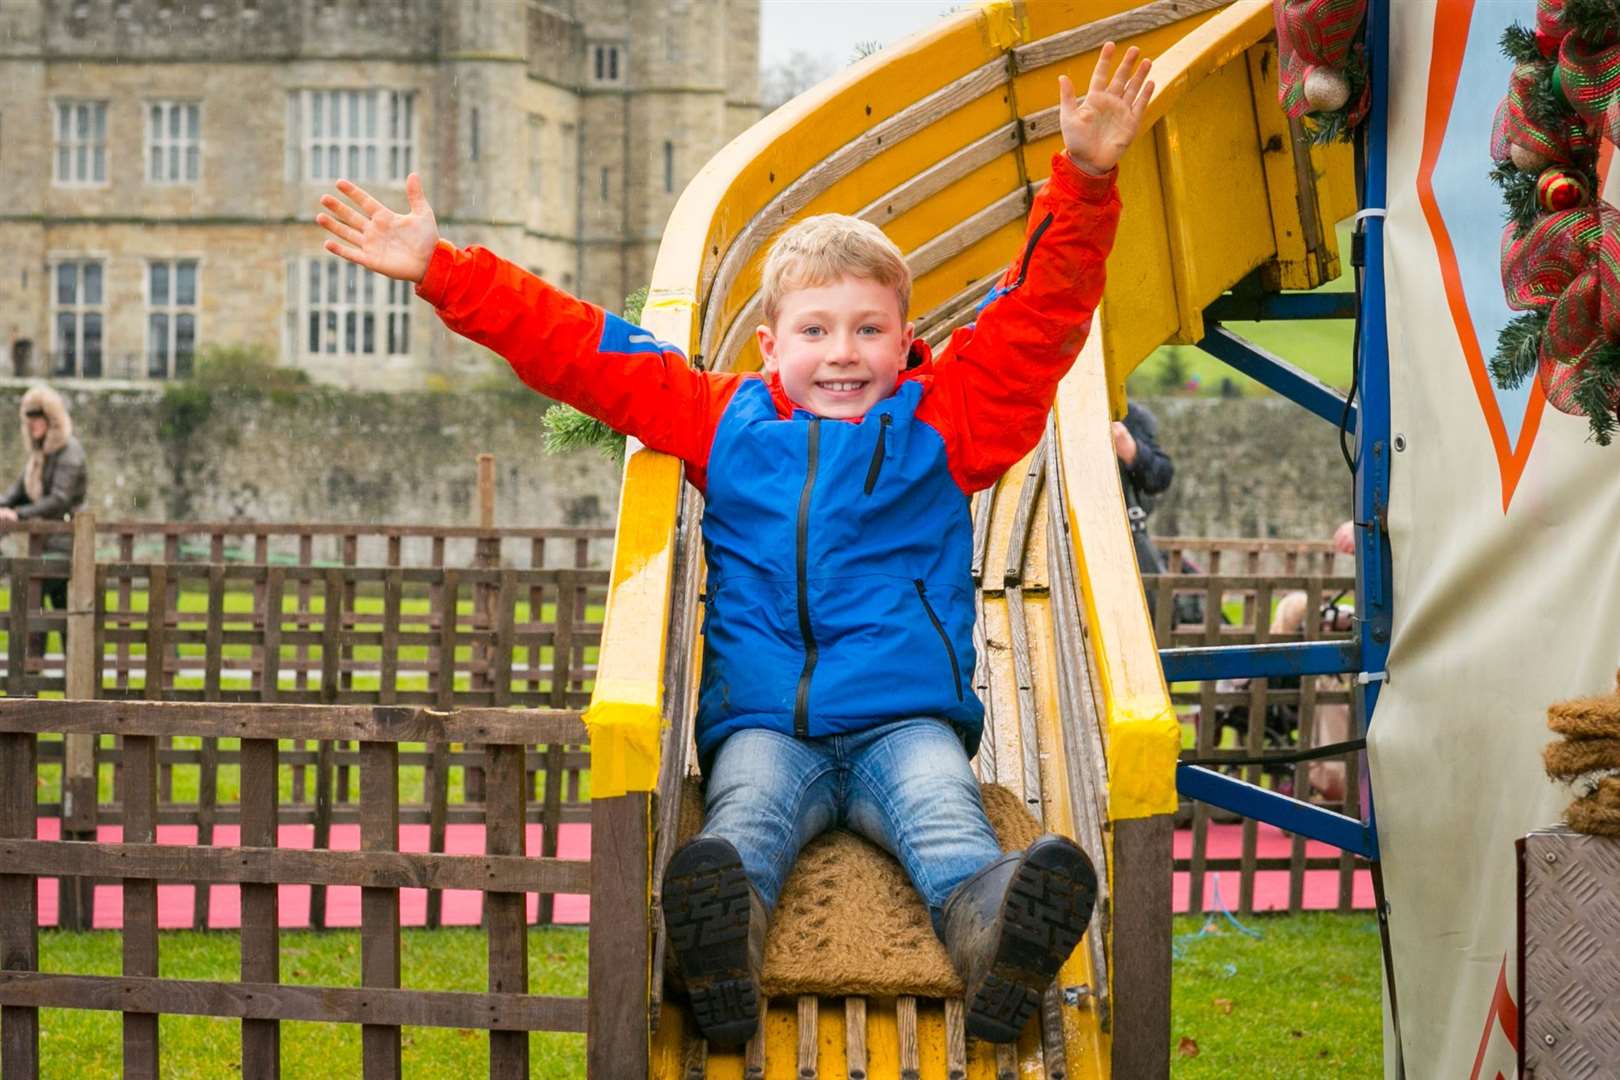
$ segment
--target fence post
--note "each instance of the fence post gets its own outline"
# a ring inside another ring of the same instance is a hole
[[[474,636],[469,648],[469,689],[475,692],[490,690],[492,683],[490,675],[493,655],[490,645],[479,635],[494,627],[494,589],[484,581],[473,586],[473,607],[472,624]],[[494,529],[495,495],[495,459],[493,453],[483,452],[476,456],[477,475],[478,528],[485,531]],[[499,540],[480,535],[475,541],[474,566],[481,570],[496,568],[500,564]],[[470,802],[482,802],[485,797],[485,778],[483,768],[469,763],[464,772],[465,798]]]
[[[74,701],[95,698],[98,674],[95,652],[95,514],[83,511],[74,518],[64,642],[66,697]],[[94,841],[97,827],[98,791],[95,751],[98,734],[71,734],[64,736],[63,835],[66,840]],[[93,908],[93,880],[86,878],[63,878],[60,884],[60,927],[79,931],[91,927]]]
[[[588,1031],[587,1070],[590,1077],[639,1076],[648,1073],[650,1054],[649,998],[650,964],[650,793],[644,791],[591,800],[591,911],[608,915],[592,922],[588,967]]]
[[[36,736],[31,733],[0,732],[0,838],[32,838],[35,834]],[[0,969],[11,971],[39,971],[37,888],[33,875],[0,873]],[[39,1051],[38,1008],[7,1005],[0,1008],[0,1072],[9,1077],[30,1078],[39,1076]]]

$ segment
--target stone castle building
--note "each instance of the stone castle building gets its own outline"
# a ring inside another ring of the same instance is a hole
[[[459,244],[481,243],[571,291],[614,309],[648,279],[663,225],[681,188],[711,155],[758,117],[759,0],[0,0],[0,300],[0,374],[93,380],[184,377],[197,350],[209,345],[260,345],[320,380],[381,389],[463,381],[488,369],[488,354],[448,334],[409,290],[326,255],[314,219],[319,195],[347,176],[401,210],[406,173],[420,171],[443,235]]]

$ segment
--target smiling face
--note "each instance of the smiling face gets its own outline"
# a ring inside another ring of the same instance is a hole
[[[794,404],[819,416],[836,419],[857,419],[893,392],[900,372],[904,369],[913,339],[913,326],[905,320],[896,288],[865,278],[845,275],[832,283],[796,289],[784,294],[774,325],[758,327],[757,334],[766,372],[778,373],[787,394]]]

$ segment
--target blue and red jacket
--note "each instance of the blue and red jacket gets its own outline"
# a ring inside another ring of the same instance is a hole
[[[442,241],[418,290],[451,329],[501,354],[528,385],[684,461],[688,479],[705,495],[703,535],[708,566],[703,663],[696,736],[703,761],[735,730],[760,726],[807,738],[849,733],[912,716],[942,717],[958,729],[971,756],[982,734],[983,707],[969,684],[974,667],[970,494],[989,486],[1038,443],[1057,388],[1086,338],[1121,209],[1113,177],[1090,177],[1058,153],[1051,179],[1034,201],[1025,245],[982,307],[975,325],[958,329],[937,358],[918,340],[892,394],[859,420],[823,419],[793,405],[775,376],[694,370],[675,347],[477,247],[460,250]]]

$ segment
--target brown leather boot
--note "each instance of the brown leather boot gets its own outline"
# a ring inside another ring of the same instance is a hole
[[[1038,1007],[1041,997],[1080,940],[1092,916],[1098,882],[1090,859],[1071,839],[1047,833],[1022,852],[1007,854],[962,883],[949,897],[943,911],[944,939],[949,955],[965,983],[966,1026],[969,1033],[991,1042],[1013,1042]]]
[[[760,985],[768,914],[764,904],[745,875],[739,855],[731,843],[712,837],[695,839],[674,852],[663,879],[662,902],[667,938],[687,987],[698,1026],[708,1040],[723,1047],[745,1044],[757,1029],[760,1010]]]

